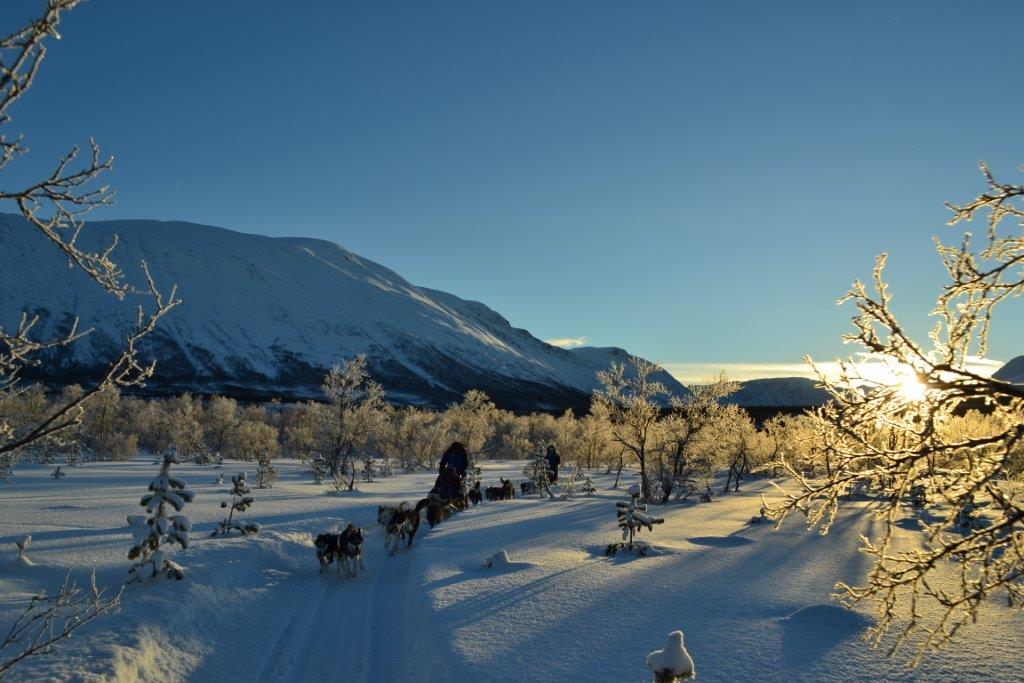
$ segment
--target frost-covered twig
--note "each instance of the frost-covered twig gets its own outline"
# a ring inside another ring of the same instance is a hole
[[[16,665],[33,655],[48,652],[52,645],[68,637],[75,631],[101,615],[113,612],[119,609],[123,588],[110,598],[105,598],[105,591],[97,587],[94,571],[90,579],[89,589],[86,593],[72,581],[69,573],[59,586],[55,595],[49,596],[44,593],[32,597],[22,614],[17,617],[0,643],[0,679]]]

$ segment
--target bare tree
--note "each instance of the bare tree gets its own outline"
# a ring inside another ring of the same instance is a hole
[[[837,585],[847,604],[877,600],[880,618],[872,632],[875,646],[887,633],[895,632],[891,653],[915,635],[914,664],[928,651],[943,646],[966,623],[977,617],[979,606],[999,593],[1010,606],[1021,607],[1024,594],[1024,505],[1012,495],[1006,479],[1014,462],[1019,462],[1024,432],[1024,388],[979,375],[965,367],[969,352],[984,356],[995,305],[1024,291],[1024,240],[1017,229],[1006,235],[1000,229],[1004,218],[1024,219],[1019,203],[1024,186],[999,183],[982,163],[988,190],[965,205],[946,204],[954,214],[950,225],[970,220],[982,209],[988,212],[987,243],[976,252],[968,232],[958,246],[935,245],[949,277],[932,312],[937,319],[928,349],[911,339],[891,311],[889,290],[883,278],[884,254],[876,260],[873,293],[858,281],[841,301],[855,304],[854,332],[845,337],[891,365],[896,376],[891,382],[865,378],[854,363],[844,363],[839,379],[822,378],[834,400],[813,417],[830,466],[823,480],[810,477],[785,456],[779,461],[798,486],[772,512],[780,518],[797,509],[807,514],[809,525],[827,533],[846,490],[868,484],[880,491],[880,505],[887,523],[880,539],[865,539],[865,551],[875,560],[864,586]],[[923,543],[910,549],[899,545],[894,528],[902,499],[912,494],[919,499],[926,490],[941,512],[936,522],[922,525]],[[981,408],[992,416],[992,429],[978,435],[944,428],[969,407]],[[982,520],[969,528],[951,529],[976,507],[982,507]],[[955,586],[941,580],[939,572],[953,569]]]
[[[48,177],[13,189],[0,189],[0,202],[13,202],[27,222],[27,228],[36,230],[66,256],[70,267],[80,268],[96,284],[118,300],[138,293],[111,259],[117,238],[98,252],[81,248],[78,239],[85,224],[83,217],[94,208],[112,203],[113,193],[107,186],[94,186],[92,182],[111,167],[112,158],[102,156],[96,142],[91,140],[88,158],[79,164],[79,147],[72,148],[56,165]],[[151,303],[148,310],[139,304],[132,329],[126,333],[123,350],[109,364],[97,383],[57,405],[38,421],[17,428],[0,417],[0,460],[12,465],[19,452],[42,439],[55,436],[75,426],[82,419],[83,405],[99,392],[110,386],[126,387],[141,385],[153,372],[155,364],[142,362],[138,356],[138,343],[156,328],[157,321],[178,303],[173,287],[166,299],[158,290],[144,261],[141,265]],[[11,121],[8,109],[31,88],[51,39],[60,39],[57,29],[62,13],[76,7],[81,0],[47,0],[43,15],[0,39],[0,173],[28,150],[21,137],[9,137],[4,132]],[[44,339],[33,334],[40,318],[23,312],[15,330],[0,329],[0,405],[20,394],[19,371],[27,365],[39,363],[42,352],[71,344],[89,332],[73,324],[66,334]]]
[[[108,598],[103,590],[97,587],[94,571],[91,576],[89,589],[86,593],[72,581],[69,573],[58,587],[55,595],[40,594],[32,597],[25,609],[13,623],[0,643],[0,679],[12,668],[31,656],[50,651],[51,646],[64,639],[99,616],[119,609],[123,587],[114,595]]]

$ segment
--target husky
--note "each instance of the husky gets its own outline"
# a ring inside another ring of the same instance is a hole
[[[406,548],[410,548],[420,523],[420,516],[418,511],[410,507],[407,502],[402,502],[397,507],[379,506],[378,511],[378,521],[385,531],[385,547],[389,556],[393,556],[401,541],[405,538]]]
[[[455,512],[456,510],[455,506],[450,502],[433,495],[428,495],[428,497],[421,500],[416,505],[415,510],[418,514],[420,510],[426,509],[426,519],[431,528],[432,528]]]
[[[482,501],[482,496],[480,488],[480,482],[478,481],[468,490],[468,496],[469,500],[474,506],[478,504]]]
[[[357,569],[365,569],[362,558],[362,547],[363,541],[362,530],[352,524],[348,524],[345,530],[339,534],[326,533],[318,535],[314,545],[322,574],[332,562],[336,562],[336,572],[340,573],[343,564],[349,576],[353,577],[357,576]]]

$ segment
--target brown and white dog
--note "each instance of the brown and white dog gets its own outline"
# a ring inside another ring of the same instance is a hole
[[[431,528],[456,512],[455,506],[450,503],[428,493],[428,497],[423,499],[418,502],[415,509],[418,515],[420,510],[426,509],[426,519]]]
[[[385,534],[385,547],[388,554],[391,557],[404,538],[406,542],[406,548],[410,548],[420,523],[420,516],[418,511],[410,507],[407,502],[401,502],[398,507],[378,506],[378,523],[383,527]]]
[[[321,574],[332,562],[336,562],[336,572],[340,573],[343,564],[348,574],[353,577],[357,575],[357,569],[365,569],[362,559],[362,549],[363,541],[362,530],[352,524],[348,524],[345,530],[339,534],[326,533],[318,535],[314,544]]]

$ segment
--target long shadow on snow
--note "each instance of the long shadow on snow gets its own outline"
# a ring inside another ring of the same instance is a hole
[[[745,546],[748,552],[722,553],[715,547],[663,557],[646,558],[628,563],[627,570],[601,579],[616,586],[612,596],[621,596],[627,606],[644,605],[644,630],[656,634],[684,627],[689,645],[701,653],[704,668],[727,680],[744,675],[736,654],[746,645],[763,663],[765,670],[778,673],[776,680],[788,680],[815,661],[804,657],[792,658],[792,645],[800,639],[802,625],[794,621],[791,633],[777,651],[765,652],[765,640],[758,635],[768,623],[779,629],[777,618],[809,605],[798,598],[797,604],[779,588],[796,583],[798,588],[813,581],[827,587],[822,597],[824,602],[835,579],[860,580],[868,562],[861,554],[843,555],[840,562],[818,564],[816,548],[829,540],[800,528],[791,528]],[[528,639],[511,645],[518,651],[541,650],[552,642],[577,642],[583,637],[589,642],[620,643],[622,625],[616,621],[596,620],[587,616],[589,606],[609,598],[607,594],[596,590],[592,597],[561,608],[566,617],[532,633]],[[508,609],[536,598],[559,577],[575,571],[597,569],[603,560],[594,560],[526,584],[446,607],[444,621],[456,627],[478,622],[494,614],[493,607]],[[610,671],[610,681],[629,675],[621,666],[635,654],[606,647],[575,653],[569,648],[560,656],[605,659],[605,668],[593,660],[587,664],[588,669]],[[859,634],[846,621],[818,641],[818,656]],[[832,528],[839,536],[871,514],[864,510],[842,515]],[[650,581],[648,569],[658,567],[660,577],[677,577],[676,596],[666,596],[662,581]],[[793,555],[808,558],[795,577],[792,566],[781,560]],[[531,671],[522,670],[508,679],[531,677]],[[492,654],[494,665],[500,664],[503,653]],[[764,604],[765,595],[777,597],[775,601]],[[643,676],[642,666],[638,663],[635,677]],[[725,561],[703,562],[707,556]]]

